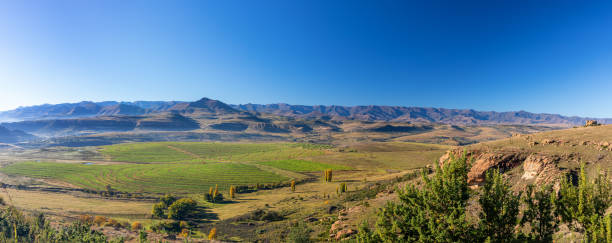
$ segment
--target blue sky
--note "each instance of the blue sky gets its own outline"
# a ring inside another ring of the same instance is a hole
[[[230,103],[266,103],[364,105],[368,104],[460,108],[503,111],[521,110],[598,117],[612,117],[612,13],[612,5],[603,1],[359,1],[232,1],[62,1],[6,1],[0,8],[0,111],[25,105],[93,100],[196,100],[202,97],[214,98]]]

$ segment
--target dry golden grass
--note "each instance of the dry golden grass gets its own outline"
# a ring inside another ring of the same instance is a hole
[[[53,215],[73,217],[84,214],[93,215],[102,215],[116,217],[142,219],[149,218],[150,213],[153,203],[147,202],[120,200],[110,200],[98,198],[85,198],[63,193],[53,193],[47,192],[7,189],[0,191],[0,195],[4,198],[6,202],[19,208],[28,211],[35,211]]]

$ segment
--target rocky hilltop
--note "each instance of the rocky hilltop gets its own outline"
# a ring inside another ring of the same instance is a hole
[[[519,135],[496,141],[481,143],[454,149],[447,152],[440,160],[441,165],[451,156],[458,156],[462,153],[467,153],[472,160],[472,166],[468,176],[470,185],[477,186],[482,183],[487,169],[498,169],[503,172],[512,180],[515,187],[523,187],[528,184],[557,184],[560,175],[567,173],[575,175],[581,163],[585,163],[588,172],[593,174],[612,169],[612,125],[604,125],[574,128],[523,135]]]

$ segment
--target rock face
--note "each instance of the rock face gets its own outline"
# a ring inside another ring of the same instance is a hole
[[[496,152],[488,151],[475,150],[471,151],[466,151],[466,154],[471,162],[472,161],[470,170],[468,173],[468,183],[471,185],[481,185],[484,181],[487,170],[492,169],[499,169],[501,173],[507,171],[523,163],[528,155],[522,152],[516,151],[510,151]],[[458,157],[462,155],[463,150],[459,149],[454,150],[450,150],[438,160],[441,166],[452,156]]]
[[[532,180],[537,184],[545,184],[553,182],[560,174],[560,171],[556,164],[560,159],[559,157],[542,154],[532,154],[521,151],[494,151],[473,150],[465,152],[472,163],[470,171],[468,173],[468,183],[473,186],[481,185],[484,181],[486,173],[489,169],[499,169],[502,173],[510,170],[522,164],[524,173],[521,178],[523,180]],[[441,166],[452,156],[462,156],[463,150],[449,150],[445,155],[440,158],[439,162]]]
[[[560,158],[551,156],[539,154],[533,154],[528,156],[523,163],[523,169],[524,173],[521,178],[527,180],[535,179],[535,184],[544,184],[552,182],[559,173],[560,172],[556,165]]]
[[[585,123],[585,127],[594,126],[598,126],[602,124],[600,124],[595,120],[587,120]]]

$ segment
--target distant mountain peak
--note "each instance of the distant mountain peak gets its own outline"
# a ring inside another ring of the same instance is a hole
[[[204,98],[194,102],[184,103],[178,104],[169,109],[171,110],[189,113],[199,112],[212,113],[239,113],[240,111],[220,101],[204,97]]]

